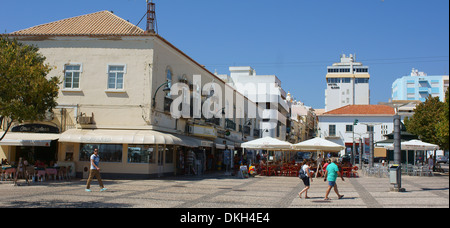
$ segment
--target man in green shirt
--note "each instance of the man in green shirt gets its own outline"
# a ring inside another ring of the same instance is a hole
[[[327,166],[326,171],[324,177],[324,181],[327,181],[328,179],[328,186],[324,200],[330,200],[330,198],[328,198],[328,196],[330,192],[332,187],[334,187],[334,191],[335,191],[338,197],[338,199],[340,199],[344,197],[344,195],[340,195],[337,187],[336,180],[338,176],[341,176],[342,181],[345,181],[343,177],[340,174],[339,169],[337,165],[337,159],[335,158],[333,158],[333,162]]]

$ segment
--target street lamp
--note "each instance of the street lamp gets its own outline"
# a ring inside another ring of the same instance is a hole
[[[156,106],[156,96],[159,90],[164,86],[166,86],[163,90],[167,95],[168,91],[169,93],[171,89],[170,90],[169,85],[170,81],[168,81],[159,86],[154,94],[153,99],[152,97],[153,103],[152,105],[154,109]]]
[[[358,124],[359,120],[357,119],[355,119],[353,125],[353,130],[352,128],[353,132],[352,130],[353,134],[352,141],[353,146],[352,150],[351,159],[352,164],[355,164],[355,157],[356,153],[355,142],[354,138],[355,130],[355,126]]]
[[[411,102],[405,103],[400,103],[392,102],[391,104],[387,104],[395,109],[395,114],[393,119],[394,127],[394,144],[393,142],[394,148],[394,166],[398,167],[397,173],[397,177],[393,188],[391,188],[391,191],[405,191],[405,189],[401,187],[401,133],[401,117],[399,114],[399,108],[403,106],[409,105]],[[393,178],[391,177],[391,179],[395,179]],[[390,181],[393,182],[395,181]]]

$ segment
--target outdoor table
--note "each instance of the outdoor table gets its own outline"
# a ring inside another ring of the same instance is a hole
[[[1,179],[2,180],[3,180],[3,176],[5,177],[5,181],[6,180],[8,176],[12,179],[12,178],[16,173],[16,167],[14,166],[2,166]]]
[[[342,167],[342,170],[341,175],[344,176],[344,175],[348,177],[350,177],[350,174],[352,170],[352,167]]]
[[[45,180],[45,174],[46,176],[45,168],[35,167],[35,171],[37,172],[35,172],[37,180],[39,180],[40,175],[42,177],[41,180],[41,181]]]
[[[49,175],[54,175],[54,178],[56,181],[58,173],[58,169],[55,167],[48,167],[46,168],[45,169],[45,174],[49,177],[51,176]]]

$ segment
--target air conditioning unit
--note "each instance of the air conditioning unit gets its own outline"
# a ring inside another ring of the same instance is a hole
[[[94,124],[94,115],[92,112],[92,116],[87,116],[86,113],[81,113],[79,117],[78,115],[78,123],[83,125],[87,125]]]

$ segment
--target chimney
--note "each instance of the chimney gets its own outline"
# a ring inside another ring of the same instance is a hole
[[[155,3],[153,3],[153,0],[149,1],[150,0],[147,0],[147,19],[146,32],[149,33],[157,33],[156,16],[156,10]]]

